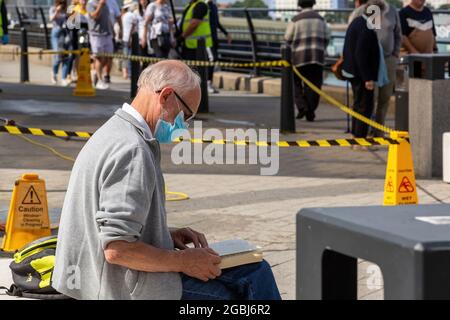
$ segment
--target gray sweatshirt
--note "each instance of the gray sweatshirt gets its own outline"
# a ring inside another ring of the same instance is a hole
[[[384,52],[385,58],[393,55],[398,56],[400,51],[401,43],[401,28],[399,16],[396,8],[386,3],[387,8],[383,14],[381,21],[381,28],[376,30],[377,35]],[[349,18],[349,25],[354,18],[355,18],[363,15],[365,6],[364,5],[355,9],[352,13]]]
[[[77,299],[180,299],[182,291],[180,275],[176,273],[152,273],[133,270],[121,266],[109,264],[104,258],[104,250],[109,242],[121,240],[131,242],[139,240],[162,249],[173,250],[173,243],[166,221],[164,182],[160,166],[160,151],[158,142],[144,133],[145,131],[131,115],[119,109],[92,137],[81,150],[73,167],[62,211],[56,254],[55,268],[52,279],[54,288],[60,292]]]

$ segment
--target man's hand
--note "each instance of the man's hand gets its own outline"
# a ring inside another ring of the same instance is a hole
[[[366,81],[365,84],[365,88],[370,91],[374,90],[374,81],[370,80],[372,81]]]
[[[205,282],[211,279],[215,279],[217,277],[221,275],[221,270],[219,266],[221,259],[212,249],[208,248],[189,248],[178,252],[180,253],[181,259],[181,272],[191,277],[196,278]]]
[[[180,228],[178,229],[173,229],[170,231],[174,244],[175,248],[182,249],[180,250],[188,249],[187,244],[193,243],[196,249],[201,247],[208,248],[208,244],[205,235],[189,228]]]

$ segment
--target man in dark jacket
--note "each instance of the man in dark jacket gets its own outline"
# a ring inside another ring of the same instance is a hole
[[[378,79],[378,75],[380,59],[380,48],[377,36],[373,26],[369,23],[372,21],[371,17],[373,10],[366,10],[371,6],[377,6],[382,13],[385,8],[384,2],[377,0],[370,0],[365,4],[364,15],[354,19],[347,29],[343,52],[344,63],[343,64],[343,73],[350,81],[352,85],[354,100],[354,110],[368,118],[372,116],[374,105],[374,91],[375,83]],[[355,137],[362,138],[366,138],[368,131],[368,125],[360,121],[353,118],[353,128],[352,132]]]

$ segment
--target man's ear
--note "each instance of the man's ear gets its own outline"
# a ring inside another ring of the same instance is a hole
[[[162,106],[166,104],[166,102],[173,93],[173,89],[169,87],[165,87],[167,88],[162,89],[159,96],[159,102]]]

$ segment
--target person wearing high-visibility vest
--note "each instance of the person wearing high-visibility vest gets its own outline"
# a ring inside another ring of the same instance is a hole
[[[0,8],[1,12],[0,17],[0,36],[1,40],[4,45],[9,43],[8,26],[7,14],[7,10],[6,5],[4,0],[0,0]]]
[[[182,57],[186,60],[196,60],[196,51],[198,44],[198,39],[203,38],[205,39],[206,48],[211,48],[213,44],[209,19],[209,9],[206,3],[201,0],[191,0],[189,4],[185,7],[181,21],[181,34],[177,36],[177,41],[182,44]]]
[[[7,14],[7,10],[6,5],[4,0],[0,0],[0,39],[2,44],[5,45],[9,43],[8,26]],[[0,92],[2,92],[2,89],[0,89]]]

